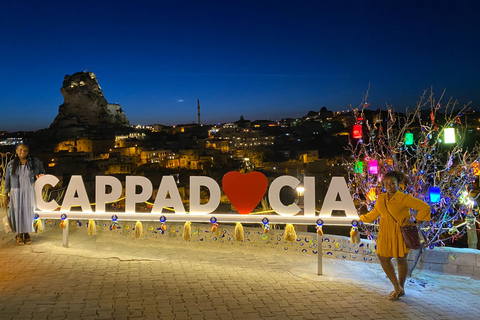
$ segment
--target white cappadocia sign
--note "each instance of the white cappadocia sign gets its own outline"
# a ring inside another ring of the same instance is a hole
[[[302,217],[312,221],[316,218],[328,219],[333,217],[331,213],[335,210],[340,210],[345,212],[344,220],[352,221],[358,219],[358,215],[346,182],[343,177],[332,177],[328,190],[322,204],[320,214],[316,216],[315,205],[315,177],[305,177],[303,183],[304,190],[303,201],[303,214],[297,216],[302,210],[296,203],[285,205],[280,199],[280,190],[285,187],[294,189],[302,183],[296,177],[285,175],[274,179],[268,187],[266,177],[262,173],[254,172],[243,174],[236,172],[228,172],[222,180],[223,191],[240,214],[236,217],[249,214],[258,204],[264,196],[268,188],[268,200],[274,212],[290,222]],[[83,212],[75,212],[75,216],[82,216],[95,218],[99,213],[105,216],[105,204],[117,201],[122,195],[122,182],[114,176],[96,176],[95,183],[95,212],[93,212],[81,175],[73,175],[67,187],[60,211],[56,211],[60,206],[55,200],[47,202],[41,197],[44,186],[49,185],[54,186],[60,181],[56,176],[46,174],[39,178],[35,184],[37,213],[42,217],[46,217],[41,213],[70,213],[73,207],[80,207]],[[190,176],[189,191],[190,213],[186,213],[174,176],[167,175],[162,177],[154,203],[150,214],[161,214],[164,207],[172,208],[176,217],[180,218],[182,214],[190,216],[207,215],[212,213],[219,207],[221,196],[221,190],[219,184],[212,178],[205,176]],[[145,203],[152,197],[153,185],[148,178],[141,176],[127,176],[125,182],[125,214],[141,214],[135,212],[136,203]],[[200,190],[208,188],[209,198],[207,203],[201,203]],[[110,191],[106,192],[108,186]]]

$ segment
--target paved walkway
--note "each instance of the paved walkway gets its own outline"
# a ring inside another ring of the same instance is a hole
[[[316,255],[286,252],[235,245],[219,245],[182,242],[164,243],[103,232],[95,236],[88,236],[85,229],[71,232],[70,248],[62,248],[62,231],[57,226],[33,237],[33,245],[16,246],[13,236],[0,231],[0,319],[244,319],[480,319],[480,280],[416,270],[413,279],[407,280],[406,295],[400,301],[390,302],[386,297],[392,289],[378,265],[359,262],[324,259],[324,276],[316,276]]]

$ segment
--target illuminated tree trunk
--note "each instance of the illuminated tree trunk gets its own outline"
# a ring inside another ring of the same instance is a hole
[[[475,217],[473,214],[469,213],[466,217],[467,227],[467,231],[468,247],[472,249],[477,249],[478,241],[478,237],[476,231],[475,221]]]

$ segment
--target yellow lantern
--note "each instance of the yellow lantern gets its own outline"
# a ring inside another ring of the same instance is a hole
[[[476,162],[472,164],[473,170],[473,172],[475,176],[479,176],[480,174],[480,166],[478,162]]]
[[[376,193],[376,189],[374,188],[372,188],[367,192],[366,197],[369,201],[375,201],[377,197]]]

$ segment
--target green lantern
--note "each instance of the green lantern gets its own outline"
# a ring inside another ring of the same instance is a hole
[[[359,161],[355,163],[355,173],[363,173],[363,162]]]
[[[408,146],[413,145],[414,141],[413,133],[406,133],[405,136],[405,145]]]

